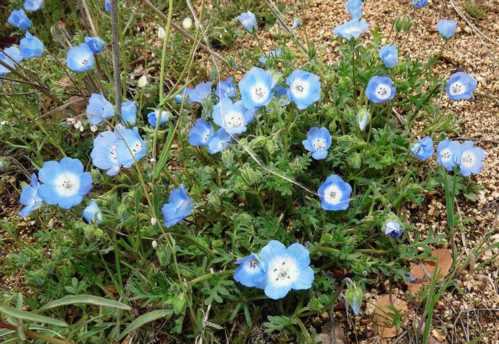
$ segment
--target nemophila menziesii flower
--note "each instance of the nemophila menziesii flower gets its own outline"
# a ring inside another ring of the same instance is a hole
[[[396,46],[392,44],[390,44],[382,47],[379,51],[379,56],[380,58],[383,62],[386,68],[392,68],[396,66],[398,62],[398,51]]]
[[[93,93],[89,99],[88,104],[86,108],[86,112],[88,120],[91,125],[97,125],[109,118],[113,117],[115,112],[113,106],[102,94],[98,93]]]
[[[42,56],[44,51],[44,45],[41,40],[27,32],[26,32],[25,36],[20,42],[20,49],[23,59],[29,59]]]
[[[11,47],[7,48],[0,52],[0,61],[1,61],[5,64],[12,69],[16,69],[16,64],[20,63],[23,59],[23,57],[20,50],[17,46],[9,46]],[[0,64],[0,76],[6,75],[6,74],[10,73],[10,69],[5,66],[2,64]]]
[[[277,48],[268,52],[261,55],[260,54],[259,60],[258,58],[259,63],[264,64],[268,61],[269,57],[270,59],[274,59],[280,57],[281,57],[283,52],[281,48]]]
[[[381,104],[386,102],[394,98],[396,94],[396,90],[394,86],[393,82],[389,77],[385,76],[373,76],[369,81],[365,91],[367,98],[372,102],[377,104]]]
[[[413,155],[418,159],[424,161],[428,159],[433,155],[434,151],[432,138],[428,136],[422,138],[412,145],[410,149]]]
[[[235,262],[238,266],[234,273],[234,280],[238,282],[247,287],[254,287],[262,289],[265,287],[266,272],[262,262],[260,262],[257,256],[253,254],[239,259]]]
[[[214,106],[212,115],[214,122],[228,133],[232,135],[237,134],[241,134],[247,130],[247,125],[254,119],[255,113],[255,109],[253,108],[249,109],[245,108],[241,101],[233,102],[228,98],[224,98]]]
[[[116,175],[120,170],[121,164],[118,157],[118,144],[119,140],[117,135],[111,131],[104,131],[99,134],[94,140],[93,144],[93,148],[91,152],[91,156],[92,162],[94,166],[100,169],[105,170],[107,175],[112,176]]]
[[[21,192],[20,198],[20,202],[24,207],[20,210],[19,215],[24,218],[26,218],[35,210],[39,208],[43,205],[43,201],[38,193],[40,184],[36,175],[37,174],[32,174],[30,184],[24,186]]]
[[[200,118],[195,123],[191,129],[188,136],[188,141],[191,145],[196,146],[207,146],[210,140],[214,133],[213,127],[210,123],[205,120]]]
[[[257,67],[252,67],[239,82],[239,86],[242,102],[246,108],[257,108],[269,104],[272,98],[272,91],[274,84],[273,75],[269,72]]]
[[[207,146],[209,154],[215,154],[220,152],[224,150],[229,146],[232,139],[231,135],[226,132],[223,128],[220,128],[211,136],[208,142],[208,146]]]
[[[367,126],[369,123],[370,119],[370,115],[369,111],[365,108],[362,108],[357,112],[356,117],[358,126],[361,131],[364,131]]]
[[[105,42],[99,37],[94,37],[87,36],[84,40],[85,44],[87,44],[94,54],[98,54],[104,50],[105,46]]]
[[[346,3],[346,8],[347,12],[351,15],[352,19],[359,19],[362,17],[363,9],[363,4],[362,0],[348,0]]]
[[[293,29],[293,30],[298,28],[302,25],[302,21],[301,18],[295,17],[295,19],[294,17],[291,25],[291,29]]]
[[[112,8],[112,4],[111,0],[105,0],[104,3],[104,9],[107,13],[111,13]]]
[[[473,93],[477,86],[477,81],[473,77],[468,74],[464,72],[457,72],[452,74],[447,82],[446,87],[446,92],[449,98],[455,101],[472,99]]]
[[[460,143],[446,139],[438,143],[437,150],[437,160],[438,164],[445,168],[447,171],[451,171],[456,166],[457,162],[457,157],[459,156],[460,148]]]
[[[122,120],[126,125],[133,126],[136,124],[137,103],[134,101],[127,100],[121,103],[121,116]]]
[[[10,25],[25,31],[31,28],[32,24],[31,20],[28,18],[24,10],[23,9],[19,9],[17,10],[13,10],[10,14],[7,21]]]
[[[307,139],[302,141],[303,145],[307,151],[311,152],[313,158],[317,160],[322,160],[326,158],[330,147],[332,142],[332,138],[329,132],[326,128],[320,128],[314,127],[308,130]]]
[[[288,92],[289,90],[288,96],[290,100],[294,102],[298,109],[303,110],[320,99],[321,93],[320,77],[312,73],[301,70],[295,70],[288,76],[286,81],[289,87]]]
[[[479,174],[482,169],[483,165],[483,161],[486,154],[484,150],[480,148],[475,146],[473,142],[467,141],[460,145],[460,148],[456,157],[456,162],[460,169],[460,174],[464,176],[468,176],[472,175]]]
[[[84,220],[88,223],[98,224],[102,222],[102,212],[97,203],[95,200],[91,200],[89,204],[85,208],[82,213],[82,216]]]
[[[267,297],[275,300],[283,298],[292,290],[305,290],[311,288],[314,278],[314,272],[310,266],[310,262],[309,251],[301,244],[295,243],[286,248],[280,241],[272,240],[259,252],[258,257],[265,265],[265,282],[264,291]]]
[[[24,0],[24,6],[23,6],[26,11],[31,12],[38,11],[43,6],[44,0]]]
[[[403,225],[401,223],[398,219],[394,217],[391,217],[385,221],[383,225],[383,231],[385,235],[396,239],[401,237],[404,231]]]
[[[216,92],[216,96],[220,99],[225,98],[231,98],[236,96],[237,92],[236,86],[235,86],[233,77],[228,77],[228,78],[224,80],[220,80],[217,84]]]
[[[173,226],[192,214],[193,210],[193,202],[183,185],[180,186],[172,190],[169,196],[168,202],[163,205],[161,209],[166,226],[169,228]]]
[[[328,211],[337,211],[346,210],[349,206],[350,197],[352,190],[351,186],[346,182],[338,175],[330,175],[325,182],[321,184],[318,190],[318,194],[320,199],[322,208]]]
[[[148,113],[147,117],[149,125],[156,128],[158,116],[159,118],[159,125],[160,127],[165,125],[168,121],[170,117],[171,113],[167,111],[163,110],[156,110],[149,113]]]
[[[255,14],[249,11],[240,14],[237,18],[246,31],[251,32],[255,30],[257,26],[257,22]]]
[[[443,38],[448,39],[450,39],[455,33],[457,29],[457,21],[453,20],[448,20],[442,19],[444,20],[439,20],[437,24],[437,30]]]
[[[189,103],[201,103],[207,98],[211,95],[212,87],[212,82],[208,81],[206,82],[202,82],[198,84],[193,88],[186,88],[185,90],[185,94],[187,97]]]
[[[361,34],[367,31],[369,27],[367,22],[363,19],[353,19],[349,21],[334,28],[333,33],[343,38],[348,40],[355,39],[359,38]]]
[[[117,147],[117,153],[118,159],[121,165],[126,168],[130,168],[135,162],[141,160],[147,153],[147,145],[140,135],[136,127],[132,128],[126,128],[120,125],[116,125],[115,132],[118,138]]]
[[[411,0],[412,5],[417,9],[419,9],[426,6],[428,4],[428,0]]]
[[[90,48],[85,42],[79,45],[68,49],[66,60],[66,63],[69,69],[75,72],[80,73],[88,71],[95,67],[95,58],[93,52]]]
[[[57,205],[65,210],[79,204],[83,200],[84,196],[90,192],[92,188],[92,178],[90,173],[84,171],[83,163],[76,159],[66,157],[59,161],[49,161],[45,162],[39,172],[39,178],[42,183],[39,188],[39,195],[45,203],[52,205]]]

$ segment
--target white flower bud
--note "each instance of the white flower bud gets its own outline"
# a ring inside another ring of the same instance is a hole
[[[186,30],[190,30],[192,28],[193,22],[191,18],[189,17],[187,17],[183,19],[182,23],[182,27]]]
[[[153,240],[152,243],[152,248],[155,249],[157,248],[158,244],[156,240]]]
[[[137,85],[139,88],[143,88],[147,86],[148,84],[148,79],[146,75],[145,74],[141,76],[138,80]]]
[[[76,121],[74,124],[74,128],[77,129],[78,129],[82,128],[82,124],[81,121]]]
[[[156,217],[152,217],[150,221],[153,226],[157,224],[157,219]],[[153,244],[155,242],[154,240]]]
[[[91,132],[96,132],[98,128],[96,127],[98,126],[92,125],[90,128]]]
[[[166,35],[166,32],[162,26],[160,26],[159,25],[157,34],[159,39],[164,39]]]

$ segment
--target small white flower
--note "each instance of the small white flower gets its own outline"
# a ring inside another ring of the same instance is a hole
[[[159,25],[157,34],[159,39],[164,39],[166,35],[166,32],[162,26],[160,26]]]
[[[98,128],[96,127],[98,126],[92,125],[90,128],[91,132],[96,132]]]
[[[152,163],[155,163],[156,161],[156,159],[155,158],[151,158],[148,160]]]
[[[139,88],[143,88],[147,86],[148,84],[148,79],[146,75],[145,74],[141,76],[138,80],[137,85]]]
[[[80,126],[79,131],[82,132],[84,131],[84,127],[82,126]]]
[[[153,240],[152,243],[152,248],[155,249],[157,248],[158,244],[156,240]]]
[[[187,17],[183,19],[182,23],[182,27],[186,30],[190,30],[192,28],[193,22],[191,18],[189,17]]]

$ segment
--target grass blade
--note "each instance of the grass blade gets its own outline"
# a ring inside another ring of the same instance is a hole
[[[163,310],[155,310],[147,313],[140,316],[130,323],[124,331],[120,334],[120,339],[122,339],[130,333],[136,330],[144,325],[148,323],[162,318],[171,316],[172,310],[161,309]]]
[[[108,299],[101,297],[90,295],[78,295],[74,296],[67,296],[57,300],[49,302],[40,309],[45,310],[61,306],[69,305],[82,304],[87,304],[105,307],[114,308],[130,311],[131,307],[130,306],[117,301]]]
[[[68,327],[69,325],[64,321],[56,319],[30,312],[20,310],[6,306],[1,305],[0,308],[0,313],[2,313],[9,317],[21,320],[29,321],[57,326],[62,327]]]

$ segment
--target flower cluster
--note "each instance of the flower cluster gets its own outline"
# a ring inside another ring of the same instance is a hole
[[[287,247],[278,241],[272,240],[256,254],[255,253],[235,261],[239,265],[234,274],[234,279],[245,286],[263,289],[266,296],[275,300],[283,298],[292,290],[303,290],[311,288],[314,278],[314,272],[310,266],[310,262],[309,251],[301,244],[295,243]]]

